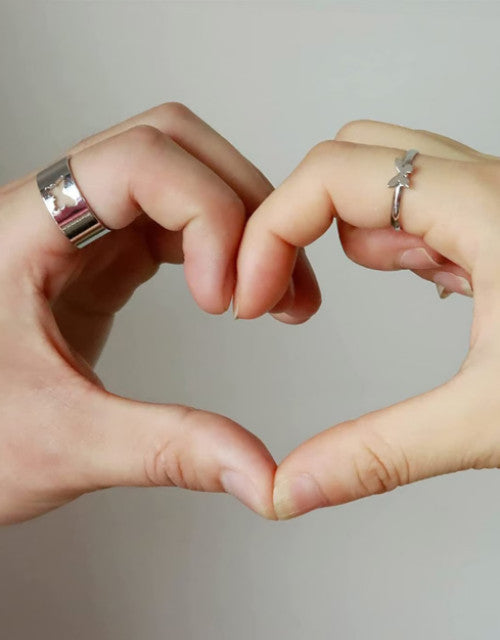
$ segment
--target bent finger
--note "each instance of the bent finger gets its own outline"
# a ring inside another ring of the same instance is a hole
[[[259,169],[245,157],[226,139],[186,106],[177,102],[166,102],[151,108],[109,128],[83,139],[68,150],[67,155],[74,155],[92,146],[139,126],[150,126],[162,132],[216,173],[237,193],[251,213],[273,189],[272,185]],[[19,180],[11,182],[0,189],[0,196],[35,178],[39,170],[37,170]]]
[[[408,269],[420,277],[433,283],[437,286],[440,294],[446,291],[445,298],[447,294],[454,292],[472,297],[472,280],[470,274],[451,261],[447,260],[441,255],[416,236],[412,236],[404,232],[394,233],[389,229],[359,229],[339,220],[339,235],[343,249],[350,260],[367,268],[386,271]]]
[[[396,234],[390,229],[359,229],[338,218],[339,237],[346,255],[353,261],[369,268],[383,270],[412,269],[416,274],[418,270],[424,270],[424,278],[434,282],[428,270],[434,270],[439,267],[453,264],[426,244],[421,238],[402,232]],[[421,153],[454,160],[468,160],[478,162],[485,158],[480,152],[455,140],[432,132],[413,129],[388,123],[369,120],[358,120],[347,123],[339,130],[334,139],[365,144],[418,149]],[[470,286],[470,275],[455,265],[452,271],[467,279]]]
[[[149,126],[139,126],[81,151],[72,158],[72,166],[76,181],[95,214],[108,228],[117,229],[125,227],[143,212],[166,229],[183,232],[183,244],[186,278],[195,299],[202,308],[215,314],[226,310],[231,300],[234,285],[235,258],[245,221],[245,208],[241,199],[220,177],[161,132]],[[3,222],[5,229],[4,237],[11,234],[13,247],[17,246],[23,257],[33,263],[41,278],[59,274],[60,258],[75,250],[68,242],[46,210],[35,183],[31,180],[16,191],[16,197]],[[25,230],[22,246],[19,246],[19,229]]]
[[[336,140],[372,145],[410,149],[414,148],[425,154],[452,160],[477,161],[488,157],[473,148],[448,137],[426,130],[408,128],[403,126],[385,122],[365,119],[351,121],[342,126],[335,136]]]
[[[339,238],[343,249],[348,258],[354,262],[371,269],[389,271],[410,268],[435,268],[448,262],[442,255],[427,245],[421,238],[402,231],[395,234],[393,228],[375,229],[366,229],[356,227],[338,218],[338,226]]]
[[[282,185],[258,208],[247,225],[238,257],[238,280],[236,294],[241,317],[255,317],[274,307],[285,292],[297,247],[307,246],[327,230],[336,216],[356,227],[374,229],[388,227],[392,192],[380,186],[388,183],[395,157],[404,155],[404,150],[336,141],[327,141],[317,146]],[[420,237],[435,250],[473,275],[473,264],[481,244],[493,251],[492,237],[500,236],[500,218],[497,214],[498,201],[486,178],[486,188],[482,184],[485,168],[481,162],[481,172],[475,172],[479,164],[448,160],[420,154],[416,157],[411,189],[405,190],[400,224],[407,233]],[[477,210],[479,192],[481,196],[481,215],[473,217],[470,213]],[[493,172],[498,170],[496,165],[489,167]]]

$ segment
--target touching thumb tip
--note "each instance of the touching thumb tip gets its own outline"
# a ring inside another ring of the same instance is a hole
[[[245,475],[240,472],[232,470],[223,470],[220,479],[224,491],[237,499],[250,509],[255,510],[258,505],[258,497],[255,488],[249,479]]]
[[[221,472],[220,478],[221,484],[225,492],[233,496],[248,508],[268,519],[275,519],[274,510],[263,503],[259,496],[259,493],[251,480],[244,474],[238,471],[228,469]]]
[[[328,505],[328,501],[326,497],[313,476],[307,473],[304,473],[277,481],[273,494],[273,498],[274,506],[277,518],[281,520],[286,520],[301,515],[318,508],[324,507]]]

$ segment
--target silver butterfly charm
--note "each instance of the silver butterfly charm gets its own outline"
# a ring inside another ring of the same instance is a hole
[[[412,173],[413,169],[412,161],[414,157],[418,152],[413,149],[407,152],[404,158],[399,157],[395,159],[395,164],[398,172],[387,184],[388,187],[404,187],[409,188],[409,181],[407,176]]]
[[[56,212],[60,212],[66,207],[73,207],[78,203],[70,194],[66,192],[67,186],[66,181],[62,175],[57,181],[49,186],[48,193],[53,200],[54,208]]]

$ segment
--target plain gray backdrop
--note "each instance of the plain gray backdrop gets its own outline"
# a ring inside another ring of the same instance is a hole
[[[91,495],[34,521],[0,530],[0,637],[12,640],[138,640],[340,639],[344,640],[491,639],[499,637],[498,588],[500,569],[500,474],[496,471],[472,471],[424,481],[390,493],[282,523],[264,522],[227,495],[199,494],[172,489],[118,489]],[[438,132],[487,152],[500,155],[498,32],[500,5],[495,2],[73,2],[0,0],[0,183],[4,183],[53,161],[80,139],[165,101],[182,101],[229,139],[278,185],[316,142],[332,137],[346,121],[365,117]],[[231,316],[213,317],[200,311],[189,296],[181,267],[164,266],[119,315],[97,371],[111,391],[146,400],[185,403],[228,415],[262,437],[278,460],[305,438],[336,423],[430,389],[455,373],[466,353],[473,302],[456,295],[440,302],[433,286],[406,272],[378,273],[352,264],[342,253],[334,227],[308,250],[323,292],[324,304],[313,320],[300,327],[281,326],[271,318],[234,322]]]

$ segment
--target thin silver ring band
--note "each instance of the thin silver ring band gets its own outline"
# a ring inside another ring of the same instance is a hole
[[[96,217],[78,188],[70,167],[70,157],[64,157],[37,174],[37,183],[43,200],[51,216],[69,241],[78,248],[82,248],[111,231]]]
[[[402,188],[409,188],[410,186],[408,175],[413,172],[414,168],[412,162],[414,158],[419,152],[414,149],[409,149],[404,157],[398,157],[395,159],[395,163],[398,173],[387,183],[387,187],[394,188],[394,195],[391,216],[391,226],[397,231],[401,230],[400,222],[399,221],[401,194]]]

